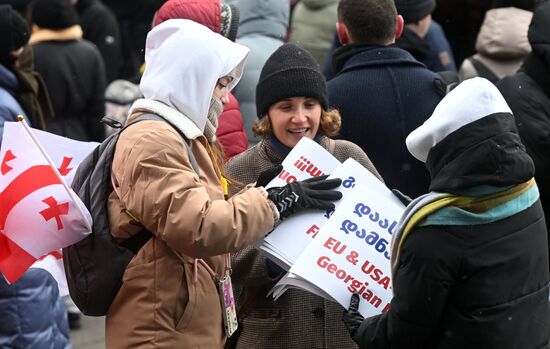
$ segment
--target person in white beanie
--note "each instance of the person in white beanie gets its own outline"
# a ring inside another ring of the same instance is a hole
[[[430,193],[411,201],[402,217],[392,243],[393,297],[389,311],[384,314],[364,319],[358,311],[359,297],[353,294],[349,309],[344,312],[343,320],[354,340],[363,348],[374,349],[383,348],[404,349],[467,348],[471,349],[548,348],[550,337],[549,275],[546,227],[534,175],[533,163],[520,140],[512,113],[496,87],[486,79],[474,78],[460,84],[441,101],[430,118],[407,137],[406,144],[412,155],[426,164],[431,176]]]

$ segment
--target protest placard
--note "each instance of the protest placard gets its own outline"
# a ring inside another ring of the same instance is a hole
[[[290,287],[301,288],[337,302],[345,307],[349,306],[350,294],[358,293],[362,300],[359,311],[365,316],[372,316],[387,311],[392,294],[390,259],[390,242],[400,217],[404,210],[404,206],[373,188],[358,184],[349,192],[329,219],[318,232],[290,269],[289,273],[279,281],[272,291],[273,295],[276,299]]]
[[[259,247],[267,256],[284,269],[287,270],[291,267],[311,241],[330,217],[330,213],[311,210],[289,217],[278,226],[270,235],[265,238],[263,244]],[[329,178],[338,178],[342,179],[342,185],[337,189],[342,193],[344,197],[359,184],[369,187],[377,192],[378,194],[399,205],[402,205],[398,200],[384,184],[369,171],[356,161],[350,158],[333,170]],[[336,211],[343,200],[340,200],[334,203]]]
[[[336,158],[320,145],[316,142],[304,136],[289,153],[282,163],[283,169],[278,176],[271,181],[266,187],[266,189],[272,187],[283,186],[289,183],[303,180],[309,178],[330,174],[340,163]]]
[[[336,158],[316,142],[304,136],[291,151],[282,163],[283,169],[280,174],[267,185],[266,188],[281,186],[297,181],[300,181],[308,178],[330,174],[335,168],[341,164]],[[294,260],[289,249],[295,242],[296,234],[286,234],[286,231],[279,233],[278,230],[282,225],[287,226],[286,220],[273,232],[264,239],[258,247],[262,251],[272,260],[279,265],[287,270]],[[306,235],[299,238],[307,241],[308,237]],[[307,211],[299,215],[307,214]]]

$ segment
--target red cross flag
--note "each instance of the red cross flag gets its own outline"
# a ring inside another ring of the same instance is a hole
[[[55,251],[77,242],[89,234],[92,220],[88,211],[69,186],[72,181],[78,165],[97,145],[97,143],[76,141],[31,128],[23,122],[6,122],[0,152],[0,271],[8,282],[12,283],[22,276],[27,269],[42,257],[51,254],[55,256]]]

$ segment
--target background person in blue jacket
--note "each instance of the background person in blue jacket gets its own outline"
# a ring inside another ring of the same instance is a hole
[[[58,285],[54,278],[46,270],[33,268],[28,270],[19,280],[10,285],[0,276],[0,348],[29,349],[67,349],[71,348],[66,308],[63,301],[59,296]]]
[[[408,205],[392,242],[392,269],[394,294],[389,311],[384,314],[364,319],[357,310],[359,298],[353,294],[350,307],[343,319],[353,339],[363,348],[422,349],[451,348],[488,349],[549,348],[550,334],[549,271],[546,228],[537,186],[534,180],[534,164],[521,142],[511,110],[495,86],[484,78],[473,78],[460,84],[442,100],[430,118],[407,137],[407,147],[414,156],[425,163],[431,174],[430,192],[413,201]]]
[[[57,349],[70,348],[67,314],[63,302],[59,296],[58,285],[54,278],[47,272],[41,269],[30,269],[16,282],[10,285],[5,280],[0,274],[0,348],[29,349]],[[15,98],[18,91],[18,80],[13,71],[17,60],[29,38],[30,33],[24,19],[8,5],[1,5],[0,10],[0,145],[2,140],[3,124],[7,121],[16,121],[18,115],[25,115],[21,107]]]

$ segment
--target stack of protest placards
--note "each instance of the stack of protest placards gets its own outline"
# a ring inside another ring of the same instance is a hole
[[[328,220],[292,266],[288,274],[279,281],[272,291],[275,299],[290,287],[298,287],[319,295],[336,301],[347,308],[352,293],[358,293],[364,301],[360,303],[360,311],[365,316],[371,316],[386,311],[392,296],[391,286],[390,249],[391,239],[404,208],[401,204],[379,192],[363,185],[356,185],[355,189],[348,193]]]
[[[320,176],[331,173],[341,163],[317,143],[310,139],[304,137],[293,149],[285,159],[282,164],[283,168],[279,176],[272,180],[266,188],[286,185],[286,184],[316,176]],[[324,221],[323,214],[318,211],[310,211],[298,216],[291,217],[284,221],[269,235],[264,240],[259,248],[272,260],[287,271],[299,255],[307,245],[311,239],[308,233],[296,235],[297,223],[302,229],[308,224],[302,224],[302,219],[311,220],[311,216],[315,217],[319,217]],[[313,226],[309,225],[306,229]]]
[[[309,178],[312,174],[306,171],[307,176],[300,176],[301,162],[307,164],[304,169],[311,168],[318,169],[314,174],[330,173],[329,178],[342,178],[342,185],[337,189],[343,193],[343,198],[335,204],[335,211],[328,213],[310,211],[292,216],[284,221],[265,239],[259,248],[272,260],[289,272],[277,284],[272,291],[273,297],[278,298],[289,288],[298,287],[348,307],[351,293],[357,292],[365,301],[361,303],[360,310],[366,317],[386,311],[392,296],[390,274],[390,240],[405,207],[380,180],[353,159],[348,159],[342,165],[324,149],[309,139],[303,138],[283,162],[283,171],[281,176],[272,182],[269,186],[283,185],[282,179],[293,176],[291,181]]]

